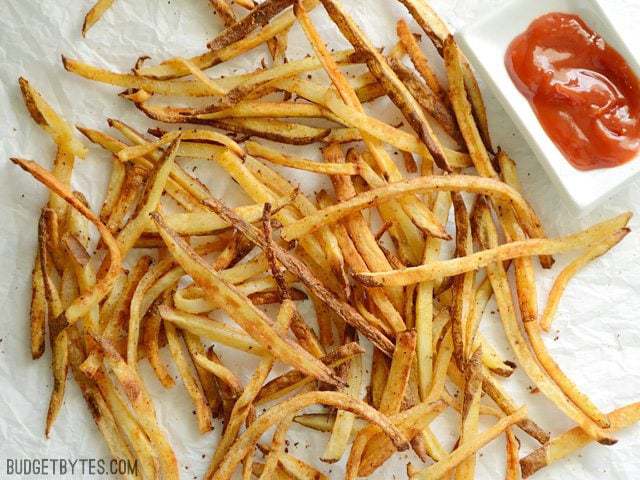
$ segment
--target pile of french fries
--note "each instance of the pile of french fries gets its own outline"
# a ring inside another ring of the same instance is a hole
[[[230,479],[240,470],[242,478],[311,480],[329,477],[286,451],[287,433],[293,423],[327,434],[322,463],[346,460],[345,479],[369,476],[400,451],[412,449],[418,458],[406,468],[412,479],[474,479],[478,450],[500,436],[506,436],[506,479],[526,477],[594,441],[611,446],[616,431],[640,420],[638,402],[605,414],[571,382],[548,353],[543,342],[566,284],[581,268],[616,245],[628,232],[629,212],[577,233],[550,240],[523,194],[514,163],[504,150],[493,148],[482,98],[472,70],[444,23],[423,0],[400,0],[445,61],[446,83],[436,75],[416,36],[404,20],[397,21],[398,44],[387,50],[372,44],[338,0],[266,0],[262,3],[210,1],[226,26],[204,53],[189,59],[177,57],[149,67],[141,57],[131,73],[116,73],[63,57],[64,68],[82,77],[126,89],[120,94],[147,116],[165,124],[181,124],[180,130],[159,126],[142,133],[113,118],[108,123],[118,136],[84,127],[77,128],[90,141],[112,153],[112,170],[101,211],[92,212],[82,193],[71,190],[74,161],[89,152],[75,131],[24,78],[19,83],[30,114],[58,146],[51,172],[30,160],[11,159],[52,192],[38,222],[38,245],[32,279],[31,350],[34,360],[43,355],[48,330],[54,379],[44,433],[49,436],[64,399],[68,370],[79,386],[96,423],[114,457],[136,461],[139,467],[133,478],[179,478],[178,462],[138,368],[146,358],[164,388],[174,388],[174,379],[158,352],[165,346],[194,405],[198,430],[203,434],[213,429],[215,417],[223,420],[223,436],[209,452],[208,480]],[[511,376],[516,364],[503,358],[479,329],[486,305],[493,297],[518,364],[541,393],[577,425],[553,439],[504,391],[499,378]],[[220,166],[253,202],[232,209],[180,163],[183,158],[204,158]],[[203,71],[266,44],[272,60],[253,72],[213,79]],[[543,313],[538,312],[535,261],[550,269],[557,254],[577,251],[578,257],[558,275]],[[261,362],[245,384],[221,361],[211,341],[259,358]],[[320,5],[353,48],[339,53],[329,49],[308,14]],[[334,191],[302,192],[271,164],[330,178]],[[444,448],[429,424],[446,410],[456,411],[458,441],[452,451]],[[404,116],[406,129],[370,115],[368,103],[386,96]],[[287,33],[297,21],[313,52],[300,60],[287,58]],[[273,146],[319,144],[323,162],[292,156]],[[113,2],[100,0],[86,17],[83,35]],[[520,459],[518,434],[530,436],[540,447]],[[203,97],[207,103],[188,107],[165,104],[173,97]],[[316,318],[302,318],[300,301],[312,302]],[[323,69],[329,83],[309,80],[308,72]],[[291,368],[280,376],[271,374],[275,361]],[[492,427],[480,430],[480,416],[494,417]],[[225,312],[233,322],[214,320],[210,312]],[[271,319],[263,305],[277,305],[277,315]],[[343,68],[360,66],[360,75],[346,75]],[[456,229],[446,229],[451,211]],[[366,343],[373,345],[373,355],[364,355]],[[388,151],[400,152],[401,166]],[[509,282],[508,269],[514,271],[515,287]],[[304,413],[313,404],[325,410]],[[272,428],[271,442],[262,438]]]

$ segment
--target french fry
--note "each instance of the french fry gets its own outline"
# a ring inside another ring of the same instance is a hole
[[[59,182],[47,171],[32,161],[13,158],[11,160],[64,199],[70,205],[97,227],[109,251],[109,257],[108,270],[91,291],[79,296],[72,303],[62,314],[64,318],[60,319],[63,329],[68,324],[72,324],[88,313],[97,303],[107,295],[121,268],[121,256],[120,251],[115,240],[109,231],[97,217],[63,185]]]
[[[420,0],[399,0],[407,9],[418,24],[429,37],[442,56],[446,39],[450,36],[450,32],[448,28],[442,20],[426,1]],[[467,60],[463,58],[463,71],[465,87],[473,109],[473,115],[480,128],[483,141],[488,151],[492,151],[492,148],[488,125],[488,121],[484,103],[477,81]]]
[[[480,402],[482,391],[482,366],[481,362],[482,352],[482,347],[479,347],[466,362],[465,369],[465,387],[461,420],[460,438],[459,442],[463,445],[469,438],[473,438],[477,434],[480,411]],[[466,480],[473,479],[475,475],[476,458],[475,455],[471,455],[458,465],[455,472],[456,480]]]
[[[562,271],[556,278],[550,291],[544,311],[540,320],[540,327],[545,331],[549,331],[559,303],[563,293],[571,279],[583,268],[595,259],[603,255],[620,242],[626,235],[628,231],[622,230],[615,233],[601,243],[595,245],[587,250],[568,265]]]
[[[84,19],[82,30],[82,36],[85,37],[89,29],[96,23],[97,23],[107,10],[111,7],[115,0],[98,0],[93,6],[87,13]]]
[[[95,342],[104,355],[105,361],[117,379],[137,416],[138,421],[151,442],[157,450],[160,465],[164,476],[171,478],[178,478],[178,465],[172,448],[158,425],[153,404],[141,380],[135,371],[125,361],[119,354],[110,342],[101,337],[93,336]]]
[[[459,466],[465,459],[472,455],[488,443],[506,430],[510,426],[523,419],[526,415],[526,407],[522,407],[512,415],[503,418],[499,420],[490,428],[478,434],[468,441],[463,443],[446,458],[427,468],[414,474],[411,479],[439,479],[446,475],[448,471]]]
[[[408,442],[396,427],[392,425],[389,419],[363,402],[348,395],[336,392],[319,392],[315,391],[299,395],[271,409],[258,418],[251,425],[238,439],[213,475],[209,477],[213,480],[220,480],[230,478],[234,470],[246,453],[258,440],[267,429],[288,416],[312,404],[318,403],[333,406],[343,410],[347,410],[370,421],[379,426],[389,437],[399,452],[408,449]]]
[[[376,425],[369,425],[358,433],[354,441],[355,455],[353,448],[347,466],[347,479],[355,473],[360,476],[369,475],[398,450],[392,441],[385,433],[380,431],[380,427]],[[443,411],[446,405],[443,401],[421,403],[409,409],[392,416],[391,420],[406,437],[413,437],[419,432],[415,425],[428,425]],[[366,444],[366,449],[360,446]]]
[[[225,90],[212,81],[209,77],[192,62],[190,60],[182,58],[176,58],[176,62],[182,65],[187,68],[189,72],[207,88],[212,95],[221,95],[225,94]]]
[[[616,440],[612,438],[599,426],[565,397],[563,392],[552,379],[538,364],[535,358],[529,349],[517,325],[510,290],[504,268],[500,262],[486,266],[493,287],[496,300],[505,332],[521,366],[529,377],[550,400],[567,415],[575,421],[601,443],[607,445],[615,444]],[[497,244],[497,234],[486,201],[477,202],[472,222],[477,237],[483,248],[494,248]]]
[[[622,214],[618,216],[589,228],[581,232],[556,239],[534,239],[512,242],[478,252],[463,258],[438,261],[425,266],[411,267],[393,272],[365,273],[353,275],[360,281],[369,286],[394,285],[405,285],[422,281],[457,275],[466,271],[482,268],[487,266],[494,262],[500,262],[519,257],[545,255],[551,255],[591,246],[619,230],[624,229],[630,217],[629,214]]]
[[[49,232],[47,228],[46,215],[47,209],[43,209],[38,228],[39,244],[38,256],[40,261],[46,299],[51,317],[49,324],[49,336],[52,355],[53,389],[50,397],[45,426],[45,437],[49,437],[51,429],[58,415],[64,399],[66,380],[69,364],[68,337],[60,318],[63,311],[59,293],[52,277],[54,267],[49,256],[47,245]]]
[[[295,22],[295,17],[291,11],[287,11],[270,22],[255,34],[247,36],[223,48],[213,51],[209,51],[188,59],[199,68],[203,70],[236,57],[264,43],[289,28]],[[169,60],[155,66],[138,68],[135,72],[140,76],[161,79],[176,78],[188,74],[188,69],[182,66],[177,66]],[[305,3],[308,10],[312,9],[318,4],[317,0],[309,0]]]
[[[386,385],[381,397],[379,409],[383,414],[390,415],[394,415],[399,412],[402,404],[409,379],[410,372],[414,362],[416,342],[416,332],[412,330],[408,330],[397,335],[396,340],[396,346],[393,356]]]
[[[280,263],[303,282],[313,293],[347,323],[351,324],[361,333],[385,353],[390,354],[393,350],[393,346],[389,340],[377,330],[371,327],[365,319],[351,306],[339,300],[319,282],[307,267],[275,244],[273,247],[276,257]],[[265,249],[265,241],[258,232],[251,226],[247,224],[240,219],[220,201],[212,198],[204,203],[213,211],[229,221],[255,244]]]
[[[409,29],[408,25],[404,19],[399,19],[396,25],[396,31],[400,41],[416,69],[433,93],[444,102],[448,102],[448,98],[447,93],[442,86],[432,69],[427,58],[423,53],[419,45],[414,36]]]
[[[520,464],[523,478],[527,478],[543,468],[581,449],[593,441],[592,437],[579,427],[575,427],[554,438],[548,442],[520,460]],[[610,412],[608,416],[611,422],[611,431],[615,432],[628,427],[636,423],[640,420],[640,403],[633,403]]]
[[[45,326],[47,322],[47,303],[45,295],[45,286],[43,276],[43,272],[39,253],[36,253],[32,275],[32,295],[30,311],[31,350],[32,359],[37,359],[42,356],[46,348],[45,335]]]
[[[156,376],[162,385],[166,388],[172,388],[175,383],[165,364],[159,356],[159,346],[158,339],[162,320],[158,311],[153,311],[147,317],[144,323],[142,341],[144,345],[147,358]]]
[[[332,19],[347,39],[355,48],[363,50],[368,53],[367,65],[373,74],[384,87],[391,99],[403,113],[409,123],[427,147],[430,155],[439,167],[446,171],[451,171],[441,145],[431,128],[421,108],[379,52],[375,49],[338,2],[334,0],[322,0],[323,5]]]
[[[280,359],[307,373],[331,384],[341,384],[326,367],[295,344],[285,340],[276,333],[270,325],[270,321],[243,296],[223,280],[180,238],[166,226],[162,217],[155,212],[152,217],[158,226],[159,231],[167,246],[180,264],[205,290],[207,294],[214,298],[225,298],[221,305],[250,335],[260,343],[271,345],[270,350]]]
[[[421,399],[427,400],[433,372],[433,329],[434,307],[433,303],[434,291],[434,281],[430,281],[417,284],[415,307],[415,326],[417,334],[416,354],[419,392]],[[434,203],[433,210],[438,220],[444,223],[449,214],[451,203],[451,196],[447,193],[438,193]],[[436,259],[440,251],[441,241],[433,237],[427,239],[422,262],[429,263]]]
[[[59,148],[80,158],[85,158],[87,154],[87,149],[74,135],[71,127],[43,98],[31,85],[26,78],[20,77],[19,82],[25,104],[34,121],[44,129],[48,133]],[[73,169],[73,159],[70,159],[70,163],[66,168]]]
[[[174,325],[170,322],[165,322],[164,326],[167,337],[169,349],[172,357],[188,393],[191,398],[195,408],[199,432],[204,434],[213,428],[212,421],[212,413],[201,385],[199,384],[194,376],[185,356],[178,331]]]
[[[333,463],[340,460],[347,448],[356,417],[353,413],[343,410],[337,410],[335,419],[329,440],[322,455],[321,460],[328,463]],[[348,363],[342,366],[340,370],[345,371],[345,376],[348,386],[342,389],[343,393],[347,393],[355,398],[359,398],[362,385],[363,375],[363,365],[361,356],[357,356]],[[358,338],[356,331],[354,332],[353,327],[347,327],[344,334],[345,339],[354,338],[357,342]]]
[[[62,60],[64,68],[70,72],[90,80],[130,89],[141,89],[152,94],[174,96],[188,96],[203,97],[211,95],[211,90],[201,82],[196,80],[159,80],[128,73],[117,73],[103,69],[63,56]],[[212,79],[219,88],[229,91],[242,85],[258,85],[278,78],[282,78],[321,68],[319,61],[313,57],[308,57],[266,70],[262,69],[249,73]],[[359,60],[352,49],[331,53],[338,63],[352,63]],[[189,75],[188,69],[179,68],[183,75]],[[175,65],[170,69],[174,69]]]
[[[536,222],[530,208],[517,191],[499,181],[483,178],[461,175],[447,175],[441,176],[421,177],[394,183],[359,194],[348,201],[320,211],[283,228],[281,236],[286,240],[290,241],[312,232],[321,226],[338,221],[348,215],[385,200],[414,193],[436,191],[463,191],[493,195],[512,202],[518,215],[522,220],[532,237],[541,237],[539,226]]]
[[[254,30],[264,26],[274,17],[285,9],[293,4],[293,0],[268,0],[254,7],[250,13],[218,34],[215,38],[208,43],[207,47],[214,51],[219,50],[232,44],[244,38]]]

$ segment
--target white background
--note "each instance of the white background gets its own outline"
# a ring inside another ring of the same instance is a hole
[[[30,361],[28,321],[29,286],[36,236],[36,217],[47,196],[43,188],[9,162],[8,156],[23,156],[49,166],[55,152],[51,140],[30,120],[19,95],[17,76],[25,75],[70,122],[106,130],[106,117],[113,116],[143,127],[151,124],[115,94],[117,89],[76,78],[62,69],[60,54],[125,72],[140,54],[149,54],[156,61],[173,55],[197,54],[221,26],[204,0],[119,0],[84,40],[79,36],[83,15],[93,2],[66,0],[3,0],[0,21],[0,398],[0,477],[4,478],[6,458],[19,457],[108,457],[107,451],[73,382],[69,382],[65,403],[49,441],[42,436],[50,386],[49,352],[37,362]],[[635,230],[616,249],[584,270],[566,291],[547,345],[562,367],[591,398],[606,411],[640,399],[640,236]],[[494,140],[515,158],[525,188],[551,236],[565,234],[626,210],[636,211],[640,205],[640,181],[634,182],[587,218],[579,219],[564,206],[517,131],[491,95],[484,89]],[[146,364],[141,367],[154,398],[159,415],[180,460],[184,480],[202,475],[219,431],[203,437],[197,433],[191,405],[181,384],[166,392],[149,373]],[[614,447],[592,446],[538,474],[536,479],[634,479],[640,477],[639,428],[619,434],[620,442]],[[351,12],[378,46],[395,43],[395,20],[408,14],[392,0],[344,0]],[[91,146],[89,158],[77,166],[74,187],[86,193],[95,209],[102,200],[110,156]],[[532,416],[555,435],[570,427],[570,422],[557,413],[549,402],[527,392],[530,383],[518,373],[505,384],[517,399],[528,402]],[[433,0],[433,4],[455,30],[502,3],[498,0]],[[640,4],[634,0],[609,0],[605,2],[632,50],[640,50]],[[478,479],[493,479],[503,477],[502,440],[484,450],[478,466]],[[326,439],[294,427],[290,438],[302,441],[290,451],[310,460],[317,459]],[[198,172],[217,182],[209,182],[215,195],[242,199],[229,190],[225,175],[210,164],[202,164]],[[320,8],[313,15],[324,38],[336,47],[347,46]],[[513,357],[502,337],[498,319],[491,315],[491,305],[482,327],[509,359]],[[256,68],[266,51],[260,49],[255,55],[212,70],[215,75]],[[374,478],[403,478],[406,461],[416,458],[404,454],[377,472]],[[289,59],[299,58],[309,51],[306,41],[297,26],[291,33]],[[562,257],[552,271],[540,272],[540,306],[555,276],[570,258]],[[457,434],[449,416],[437,421],[437,429],[448,446],[454,442]],[[254,364],[249,360],[237,367],[234,356],[223,350],[223,358],[245,376]],[[332,477],[340,478],[341,467],[316,464]],[[389,121],[398,118],[398,112],[383,103],[377,110],[386,110]],[[532,446],[524,434],[517,432],[525,454]],[[630,227],[638,231],[638,219],[633,219]]]

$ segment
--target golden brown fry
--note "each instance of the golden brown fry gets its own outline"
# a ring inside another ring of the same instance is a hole
[[[245,142],[245,148],[250,155],[256,156],[264,159],[276,164],[298,169],[308,171],[330,175],[356,175],[358,171],[355,165],[348,163],[341,164],[337,163],[316,162],[314,161],[285,155],[270,148],[253,141]]]
[[[264,313],[257,309],[235,289],[227,283],[198,256],[188,244],[167,227],[162,216],[154,212],[152,216],[164,241],[176,260],[204,289],[207,295],[215,299],[224,299],[221,303],[221,307],[255,339],[259,342],[269,346],[270,350],[281,360],[305,372],[331,384],[342,384],[327,367],[298,346],[284,339],[274,331]]]
[[[201,97],[210,95],[210,90],[199,81],[195,80],[158,80],[127,73],[117,73],[106,70],[63,56],[62,59],[64,68],[73,73],[88,79],[129,89],[141,89],[152,94],[176,96],[192,96]],[[287,77],[322,67],[315,57],[307,57],[265,70],[260,69],[250,73],[211,79],[220,87],[231,93],[233,89],[242,87],[247,88],[254,87],[274,79]],[[360,59],[352,50],[331,53],[338,63],[358,63]],[[182,75],[188,75],[189,71],[185,69]]]
[[[83,38],[90,28],[96,23],[97,23],[107,10],[111,7],[115,0],[98,0],[93,6],[87,13],[84,19],[82,28],[82,32]]]
[[[410,478],[418,480],[435,480],[443,477],[452,469],[457,467],[461,463],[503,432],[510,426],[516,423],[526,417],[526,407],[522,407],[512,415],[503,418],[497,421],[493,426],[463,443],[446,458],[427,468],[415,474]]]
[[[59,182],[47,171],[32,161],[13,158],[11,160],[64,199],[70,205],[97,227],[109,251],[109,257],[108,270],[91,291],[85,293],[76,298],[64,312],[61,320],[62,328],[74,323],[89,312],[96,304],[106,296],[121,270],[121,256],[120,251],[114,238],[102,222],[80,201],[63,185]]]
[[[560,409],[600,442],[606,445],[614,444],[616,440],[612,438],[600,427],[583,412],[567,399],[562,391],[553,380],[538,364],[535,358],[529,349],[516,321],[510,288],[504,268],[501,262],[487,265],[487,271],[493,287],[496,300],[505,332],[513,350],[516,354],[520,364],[530,378],[542,392]],[[477,203],[473,218],[474,233],[477,237],[483,248],[495,248],[497,244],[497,233],[486,201],[482,196]]]
[[[213,51],[209,51],[188,59],[198,67],[203,70],[236,57],[260,45],[286,30],[294,23],[295,17],[292,11],[287,11],[270,22],[256,33],[245,37],[223,48]],[[177,66],[169,60],[155,66],[138,68],[135,72],[140,76],[162,79],[174,78],[186,75],[189,73],[187,69],[181,66]],[[317,0],[306,0],[306,9],[313,9],[318,4]]]
[[[45,436],[48,438],[54,422],[58,415],[64,399],[66,380],[69,364],[68,337],[64,327],[63,321],[60,317],[63,311],[59,293],[52,277],[54,268],[50,259],[47,246],[49,233],[47,228],[46,215],[48,209],[44,208],[38,226],[38,243],[39,247],[38,254],[40,261],[46,299],[51,317],[49,324],[49,336],[52,355],[53,389],[50,397],[45,426]]]
[[[628,222],[631,214],[622,214],[618,216],[575,234],[553,239],[538,238],[529,240],[511,242],[457,259],[437,261],[425,266],[411,267],[393,272],[388,272],[353,275],[367,286],[379,286],[387,284],[396,285],[405,285],[422,281],[455,275],[468,271],[485,267],[494,262],[499,262],[520,257],[557,254],[593,245],[617,231],[623,229]]]
[[[285,240],[290,241],[312,232],[323,225],[335,222],[353,213],[385,200],[414,193],[434,191],[464,191],[494,195],[500,198],[511,201],[531,236],[540,237],[540,228],[528,204],[524,201],[519,193],[512,188],[496,180],[463,175],[447,175],[443,176],[419,177],[414,179],[397,182],[359,194],[348,201],[325,209],[283,228],[281,235]]]
[[[394,415],[400,411],[407,387],[411,370],[414,363],[414,359],[416,343],[416,332],[413,330],[408,330],[397,335],[396,340],[396,346],[394,351],[386,385],[381,397],[379,409],[381,413],[388,415]]]
[[[109,367],[120,384],[122,389],[136,414],[140,425],[157,451],[163,475],[169,478],[179,478],[178,465],[173,451],[163,432],[158,425],[153,404],[141,380],[135,370],[128,365],[110,342],[101,337],[91,336],[104,355],[105,362]]]
[[[427,147],[430,155],[439,167],[446,171],[450,170],[445,154],[440,143],[433,132],[422,110],[405,86],[396,75],[377,49],[373,47],[368,39],[336,0],[322,0],[322,4],[343,34],[354,47],[368,53],[367,64],[372,73],[384,87],[391,99],[402,112],[409,123]]]
[[[549,331],[557,308],[566,287],[573,277],[583,268],[595,259],[603,255],[620,242],[627,234],[628,230],[619,230],[603,241],[591,247],[565,267],[557,277],[550,291],[542,317],[540,320],[540,326],[544,331]]]
[[[406,51],[416,69],[433,93],[437,95],[443,102],[448,102],[448,96],[437,77],[431,68],[429,61],[422,51],[416,39],[409,29],[408,25],[404,19],[399,19],[396,26],[396,31],[402,45]]]
[[[480,403],[482,392],[482,365],[481,361],[482,353],[482,347],[479,347],[468,360],[465,365],[465,388],[463,402],[461,419],[460,438],[459,443],[463,445],[471,438],[477,435],[480,412]],[[455,472],[455,476],[456,480],[472,480],[475,476],[475,471],[476,459],[475,455],[471,455],[458,465]]]
[[[43,354],[45,350],[45,327],[47,320],[47,303],[45,295],[45,287],[41,262],[39,253],[36,252],[32,274],[32,295],[30,313],[31,351],[31,355],[34,360],[40,358]]]
[[[242,425],[248,417],[255,398],[272,368],[274,361],[273,357],[268,356],[262,359],[242,393],[235,403],[224,433],[220,441],[212,458],[208,469],[205,478],[210,478],[219,470],[220,466],[231,453],[234,443]],[[275,327],[277,334],[284,334],[289,328],[292,318],[295,313],[295,308],[293,304],[290,300],[284,300],[277,317]],[[250,444],[247,451],[239,458],[244,458],[254,447]]]
[[[527,478],[543,468],[575,452],[584,447],[593,441],[592,437],[579,427],[575,427],[562,434],[553,438],[548,442],[520,460],[520,464],[523,478]],[[640,403],[633,403],[610,412],[608,416],[611,422],[611,431],[614,432],[630,426],[640,421]]]
[[[438,15],[428,4],[425,0],[399,0],[408,10],[412,16],[429,37],[442,56],[445,42],[450,35],[449,29]],[[488,151],[493,151],[488,126],[488,121],[484,103],[477,81],[467,60],[463,58],[463,66],[464,83],[473,111],[473,115],[480,129],[482,138]]]
[[[393,350],[393,344],[382,334],[374,328],[351,306],[339,300],[316,279],[307,266],[290,255],[278,246],[274,244],[274,252],[279,262],[299,279],[324,303],[346,322],[352,325],[380,349],[390,355]],[[213,211],[231,223],[254,243],[264,249],[265,243],[263,238],[252,226],[245,223],[220,201],[213,198],[204,202]]]
[[[25,78],[20,77],[19,82],[21,90],[26,106],[34,121],[44,129],[52,138],[57,145],[63,150],[81,158],[85,158],[87,154],[87,149],[75,136],[71,127],[66,122],[42,97],[30,84]],[[73,169],[73,158],[68,166]]]
[[[175,326],[170,322],[165,322],[164,326],[168,342],[169,350],[187,391],[192,400],[195,409],[199,432],[204,434],[213,428],[212,419],[212,413],[201,385],[197,381],[186,359],[178,332]]]
[[[274,17],[293,4],[293,0],[266,0],[254,8],[244,17],[239,21],[222,31],[212,40],[207,45],[209,49],[216,51],[228,46],[244,38],[257,28],[263,27]]]
[[[309,392],[295,397],[267,411],[254,422],[238,439],[219,467],[210,478],[214,480],[228,479],[246,453],[257,441],[268,428],[290,415],[312,404],[323,404],[336,407],[343,410],[347,410],[370,421],[380,427],[391,440],[398,450],[403,451],[408,448],[408,443],[400,431],[383,415],[363,402],[348,395],[336,392]]]
[[[394,444],[386,434],[382,432],[377,425],[368,425],[357,434],[347,466],[347,478],[352,478],[356,472],[359,476],[370,475],[392,455],[398,451]],[[446,407],[446,403],[440,400],[432,402],[424,402],[389,418],[407,438],[413,438],[420,432],[416,425],[429,425]]]
[[[152,311],[147,317],[144,322],[144,326],[142,338],[142,342],[144,345],[147,358],[156,376],[160,382],[165,388],[169,388],[173,387],[175,383],[165,364],[161,359],[159,355],[159,339],[161,320],[160,314],[156,311]]]

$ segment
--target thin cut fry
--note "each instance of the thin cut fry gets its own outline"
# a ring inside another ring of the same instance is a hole
[[[629,231],[623,230],[615,233],[609,238],[600,243],[595,245],[586,251],[570,263],[556,278],[550,291],[544,311],[540,321],[540,326],[544,331],[549,331],[559,303],[566,287],[573,277],[583,268],[595,259],[603,255],[620,242],[626,235]]]
[[[98,0],[94,5],[88,12],[85,17],[82,28],[82,32],[83,38],[90,28],[96,23],[97,23],[107,10],[111,7],[115,0]]]
[[[357,279],[369,286],[394,285],[405,285],[422,281],[446,277],[485,267],[494,262],[500,262],[520,257],[557,254],[593,245],[617,231],[623,229],[628,222],[631,214],[622,214],[607,221],[603,222],[581,232],[556,239],[535,239],[512,242],[478,252],[462,258],[434,262],[428,265],[407,268],[393,272],[367,273],[355,275]]]
[[[553,438],[548,442],[520,460],[523,478],[527,478],[543,468],[581,449],[593,441],[592,437],[579,427],[575,427],[562,434]],[[628,427],[640,421],[640,403],[633,403],[608,413],[608,417],[611,422],[611,431],[614,432]]]

